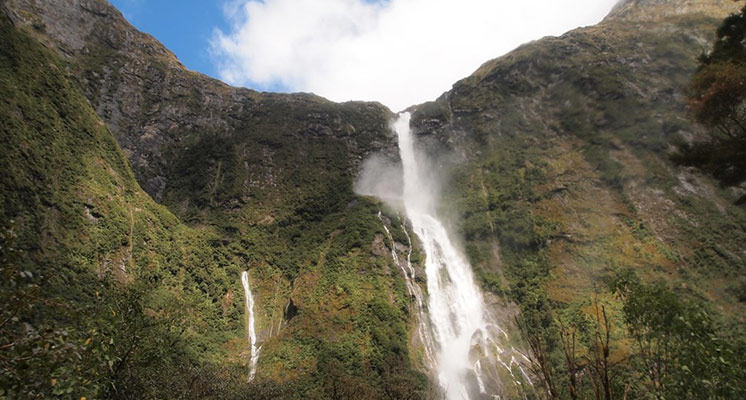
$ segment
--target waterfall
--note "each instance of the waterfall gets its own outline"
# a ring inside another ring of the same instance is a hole
[[[436,217],[435,206],[436,195],[433,183],[427,176],[427,159],[416,151],[413,137],[410,131],[410,113],[402,113],[394,125],[399,141],[399,148],[403,169],[403,203],[414,232],[418,237],[426,256],[425,266],[427,281],[429,320],[431,324],[435,343],[435,361],[433,371],[448,400],[466,400],[484,397],[488,398],[503,386],[495,371],[503,351],[497,342],[499,329],[487,316],[482,293],[475,283],[471,267],[460,250],[455,246],[442,222]]]
[[[248,271],[244,271],[241,276],[241,280],[245,295],[245,304],[247,315],[247,337],[250,347],[249,378],[249,382],[254,379],[256,372],[256,367],[261,347],[257,347],[257,338],[255,326],[254,305],[254,299],[250,288]]]
[[[415,281],[416,275],[415,271],[411,263],[412,243],[408,233],[403,225],[401,227],[405,234],[408,240],[408,249],[406,263],[402,262],[397,253],[394,239],[385,223],[384,222],[383,227],[391,246],[391,254],[395,264],[399,267],[404,277],[409,296],[415,299],[414,305],[416,312],[418,338],[424,350],[424,361],[426,366],[431,369],[435,367],[436,363],[435,358],[433,353],[435,348],[434,340],[430,328],[431,324],[425,308],[424,296],[420,287]],[[382,214],[379,210],[378,218],[383,222]]]

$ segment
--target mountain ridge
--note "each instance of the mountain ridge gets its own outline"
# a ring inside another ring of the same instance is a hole
[[[535,260],[553,280],[546,283],[552,301],[570,302],[598,282],[589,277],[600,276],[622,266],[651,274],[650,278],[676,279],[678,275],[714,262],[737,278],[746,260],[739,253],[737,241],[725,240],[732,235],[743,235],[743,210],[733,204],[744,193],[740,188],[720,188],[712,179],[693,170],[676,166],[668,159],[678,143],[706,137],[708,133],[688,117],[683,95],[704,44],[713,43],[713,26],[737,7],[730,2],[710,1],[717,6],[704,13],[698,8],[660,13],[643,25],[631,18],[608,18],[598,25],[531,42],[502,57],[484,63],[474,74],[455,83],[452,89],[434,101],[411,107],[414,130],[423,138],[460,155],[447,198],[455,209],[454,224],[460,226],[480,279],[498,292],[509,291],[511,273],[528,280],[519,269],[525,258]],[[616,247],[598,245],[605,240],[635,243],[634,231],[643,225],[650,236],[648,246],[661,247],[647,255],[660,270],[655,274],[639,254],[619,255]],[[731,315],[740,315],[743,304],[725,294],[738,289],[716,279],[702,279],[715,285],[702,294]],[[624,13],[644,3],[654,8],[690,3],[686,1],[628,2],[618,5]],[[710,258],[710,251],[735,255]],[[599,199],[597,205],[584,199]]]
[[[166,193],[171,167],[163,159],[173,157],[172,151],[179,151],[179,142],[207,131],[219,131],[229,134],[240,131],[251,132],[253,128],[244,126],[247,120],[259,125],[270,108],[280,106],[288,108],[288,115],[305,121],[303,125],[289,124],[290,129],[302,135],[309,124],[316,127],[307,134],[335,135],[348,144],[351,153],[355,153],[356,137],[375,130],[377,137],[385,139],[391,112],[379,103],[348,103],[337,105],[313,94],[285,94],[263,93],[243,88],[233,88],[219,81],[186,69],[174,55],[153,38],[136,30],[108,2],[101,0],[76,1],[71,8],[67,1],[6,0],[3,8],[16,25],[28,27],[31,33],[59,50],[68,60],[77,65],[78,77],[90,101],[115,135],[130,160],[142,186],[158,200]],[[338,116],[328,114],[330,107],[355,113],[379,114],[380,120],[373,126],[342,125]],[[314,122],[312,114],[325,114],[330,124]],[[299,108],[313,110],[302,116],[292,110]],[[153,102],[159,98],[160,107]],[[361,131],[356,135],[351,135],[352,131]]]
[[[34,38],[63,57],[53,77],[81,94],[73,102],[98,115],[79,129],[58,131],[62,141],[69,137],[99,149],[79,136],[90,125],[113,145],[105,149],[124,156],[122,174],[135,173],[126,192],[136,194],[121,207],[109,206],[117,188],[102,189],[89,201],[82,173],[69,188],[70,199],[45,199],[42,218],[17,219],[18,210],[37,212],[33,202],[3,201],[1,215],[21,221],[29,253],[43,259],[45,245],[58,234],[76,238],[70,227],[115,226],[91,249],[74,240],[59,247],[68,267],[93,284],[101,283],[86,273],[114,267],[124,287],[137,282],[138,273],[157,278],[154,293],[191,294],[173,304],[194,311],[185,321],[198,369],[181,373],[207,387],[205,397],[225,398],[197,377],[236,378],[247,357],[242,318],[239,274],[248,269],[257,305],[257,329],[262,350],[256,384],[247,389],[251,398],[426,398],[438,391],[429,385],[414,331],[412,301],[392,254],[403,259],[411,252],[418,284],[423,285],[423,260],[406,220],[375,200],[355,195],[351,190],[362,161],[373,153],[397,161],[396,141],[388,124],[395,114],[378,103],[334,103],[311,94],[271,94],[236,88],[188,70],[156,40],[135,30],[104,0],[79,0],[4,0],[0,5],[17,30]],[[410,107],[413,130],[427,149],[436,149],[445,182],[441,211],[458,230],[479,282],[517,348],[525,345],[514,317],[550,310],[543,322],[572,309],[590,317],[588,299],[600,300],[621,327],[621,300],[603,290],[605,280],[621,269],[632,269],[648,280],[661,280],[674,287],[680,296],[706,299],[716,314],[730,318],[728,327],[743,325],[746,257],[746,211],[732,204],[739,190],[720,187],[698,171],[673,165],[667,157],[675,142],[708,135],[687,117],[682,91],[696,67],[696,57],[732,4],[724,1],[627,1],[620,3],[601,24],[534,41],[485,64],[434,101]],[[44,107],[38,114],[11,113],[14,121],[32,126],[59,113],[55,107]],[[47,148],[24,145],[23,137],[12,148],[45,159]],[[611,352],[615,360],[630,359],[632,348],[621,341]],[[21,184],[3,182],[3,199],[13,199]],[[500,395],[518,397],[539,395],[515,386]],[[139,216],[153,209],[170,224]],[[647,386],[624,389],[643,397]],[[49,194],[35,185],[29,195]],[[2,77],[14,88],[16,74]],[[67,221],[53,218],[63,208]],[[159,206],[136,187],[138,183]]]
[[[725,15],[736,12],[739,8],[735,1],[727,0],[620,0],[614,7],[603,22],[607,22],[617,20],[632,20],[641,22],[679,15],[690,14],[701,14],[721,18]]]

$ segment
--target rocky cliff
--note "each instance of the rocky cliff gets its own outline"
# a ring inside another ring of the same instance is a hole
[[[669,17],[687,15],[695,15],[708,16],[722,20],[723,15],[737,11],[738,7],[733,1],[723,0],[621,0],[617,4],[606,18],[606,22],[613,20],[619,21],[624,20],[633,23],[642,23],[648,21],[657,21],[662,18]]]
[[[475,262],[490,270],[485,277],[503,276],[502,269],[521,268],[518,258],[504,265],[490,248],[501,248],[508,259],[513,251],[545,255],[548,291],[557,301],[571,301],[591,286],[604,270],[626,266],[675,279],[701,279],[698,289],[726,311],[741,315],[744,305],[736,300],[734,279],[741,279],[746,260],[740,244],[746,233],[744,208],[732,205],[742,193],[740,189],[722,187],[693,170],[677,167],[668,159],[677,144],[707,133],[690,121],[683,100],[688,82],[696,67],[697,56],[712,43],[713,25],[738,6],[731,1],[624,1],[601,24],[527,44],[505,56],[485,63],[471,76],[459,82],[435,102],[413,107],[415,124],[422,135],[433,136],[462,156],[464,164],[457,167],[455,180],[462,184],[450,194],[463,210],[456,219],[473,246]]]
[[[308,140],[310,145],[327,141],[343,148],[350,171],[368,150],[389,145],[388,122],[392,115],[388,109],[377,103],[334,104],[310,93],[290,95],[258,92],[230,86],[185,68],[174,55],[153,38],[134,29],[113,6],[101,0],[65,1],[8,0],[3,7],[16,26],[26,27],[42,41],[57,49],[74,67],[73,71],[93,106],[115,136],[128,157],[143,188],[157,200],[162,200],[185,185],[184,177],[193,185],[204,185],[209,182],[193,181],[192,173],[185,177],[180,164],[193,162],[185,159],[191,150],[202,145],[204,168],[212,169],[205,174],[217,176],[217,159],[204,144],[205,137],[219,137],[221,142],[232,142],[227,152],[236,153],[236,165],[221,164],[222,176],[234,176],[235,181],[217,185],[214,191],[218,196],[230,186],[232,191],[223,201],[245,201],[252,193],[252,186],[267,186],[271,181],[286,179],[282,172],[290,166],[303,164],[307,157],[302,146],[273,158],[286,145]],[[174,196],[173,201],[184,201],[184,197]],[[252,156],[240,155],[245,151],[256,153]]]
[[[72,305],[98,296],[86,285],[100,285],[114,265],[116,282],[151,282],[148,291],[159,295],[139,303],[143,321],[184,308],[172,333],[187,344],[173,361],[186,360],[190,367],[163,366],[173,375],[195,384],[161,389],[206,397],[253,396],[257,398],[420,398],[429,396],[417,343],[413,340],[411,300],[390,252],[408,253],[405,228],[397,213],[351,191],[360,161],[380,151],[396,160],[394,137],[388,125],[393,113],[378,103],[333,103],[312,94],[273,94],[235,88],[186,69],[159,42],[131,26],[104,0],[3,0],[5,43],[26,43],[8,50],[3,46],[3,90],[8,98],[27,92],[31,101],[18,107],[3,106],[17,126],[30,126],[28,136],[48,131],[38,121],[72,113],[53,102],[35,114],[22,112],[45,97],[40,92],[68,93],[65,102],[77,104],[87,118],[70,129],[69,121],[52,124],[65,142],[51,148],[34,145],[16,129],[1,159],[14,176],[25,176],[30,156],[49,161],[50,153],[62,157],[23,178],[34,185],[11,179],[2,180],[2,217],[21,221],[19,241],[31,259],[20,264],[37,276],[64,264],[64,279],[42,283]],[[440,153],[447,181],[441,209],[463,236],[465,249],[490,300],[506,322],[522,312],[578,309],[591,316],[589,298],[605,302],[618,327],[613,361],[624,366],[634,347],[623,337],[620,299],[601,289],[616,271],[632,269],[648,281],[662,280],[686,296],[703,299],[736,327],[744,324],[746,211],[732,203],[744,193],[739,189],[720,187],[696,170],[678,167],[668,159],[676,144],[708,134],[690,121],[682,99],[699,53],[709,45],[718,22],[738,5],[726,0],[625,0],[599,25],[532,42],[485,64],[435,101],[410,108],[418,138]],[[248,268],[255,291],[261,354],[257,385],[242,384],[235,369],[247,360],[239,275]],[[64,190],[45,191],[41,178],[82,163],[86,170],[73,169]],[[106,320],[109,303],[123,304],[116,295],[104,295],[94,328],[123,322]],[[54,65],[54,81],[22,88],[23,77],[40,75],[44,65]],[[75,320],[44,315],[27,317],[71,330]],[[118,365],[132,365],[125,346],[111,351]],[[17,65],[24,53],[44,54],[42,63]],[[80,146],[86,152],[67,158],[65,146]],[[85,326],[75,339],[84,343],[92,326]],[[46,382],[37,383],[41,394],[57,390]],[[643,385],[624,390],[643,397]],[[540,396],[539,384],[522,395]],[[152,353],[135,353],[140,364]],[[81,133],[95,129],[94,141]],[[391,229],[391,244],[382,225]],[[145,397],[164,396],[156,390]]]
[[[372,151],[391,151],[395,144],[388,125],[393,114],[377,103],[333,103],[312,94],[273,94],[235,88],[185,69],[171,53],[151,37],[135,30],[106,1],[3,1],[5,41],[27,43],[6,56],[9,66],[25,53],[38,51],[31,37],[51,50],[48,63],[60,66],[59,78],[72,92],[85,94],[68,101],[75,106],[92,107],[105,126],[102,136],[112,135],[129,162],[119,166],[122,174],[133,173],[142,189],[169,209],[157,208],[169,222],[164,229],[156,217],[139,217],[142,204],[124,199],[121,206],[105,205],[118,189],[101,189],[98,197],[87,200],[86,176],[73,169],[66,187],[41,200],[54,210],[67,201],[73,202],[60,219],[50,219],[39,202],[10,201],[23,188],[15,181],[3,181],[3,218],[18,221],[19,247],[30,256],[18,265],[39,278],[58,266],[66,279],[39,282],[41,288],[58,294],[62,303],[78,304],[99,285],[111,280],[146,285],[152,293],[175,293],[166,304],[189,312],[173,326],[181,332],[176,359],[195,368],[161,366],[172,384],[144,384],[136,366],[147,362],[148,347],[128,354],[128,340],[113,338],[105,356],[112,360],[114,370],[133,368],[132,376],[79,374],[94,383],[111,381],[98,389],[98,395],[116,397],[139,391],[149,398],[190,389],[194,396],[278,396],[274,385],[248,388],[236,369],[248,361],[240,273],[249,269],[257,305],[257,326],[262,353],[258,379],[285,383],[276,390],[322,399],[330,391],[380,396],[383,390],[402,395],[426,391],[426,380],[409,355],[407,298],[404,282],[385,245],[383,223],[403,238],[396,215],[379,219],[380,204],[354,196],[352,186],[358,163]],[[106,235],[91,234],[92,248],[79,240],[63,240],[54,247],[49,242],[57,233],[93,222],[110,228]],[[29,315],[24,322],[84,332],[93,325],[107,325],[94,316],[78,329],[68,319],[45,315]],[[164,298],[144,296],[133,307],[143,319],[171,315],[159,309]],[[80,136],[99,121],[86,121],[80,129],[59,130],[60,140],[84,144],[94,155],[99,147]],[[19,115],[21,123],[35,126],[55,110],[41,107],[39,115]],[[22,155],[4,150],[6,164],[29,168]],[[6,88],[13,88],[22,75],[9,68]],[[98,303],[103,307],[120,300],[108,291]],[[52,149],[31,145],[30,151],[44,159]],[[58,156],[74,166],[76,162],[61,145]],[[148,198],[136,185],[125,190],[140,199]],[[89,387],[79,386],[74,393],[96,397]],[[76,277],[99,271],[100,282]],[[23,64],[24,73],[43,75],[38,68]],[[45,382],[34,382],[47,394],[56,389]],[[139,337],[162,341],[155,332],[145,331]],[[5,149],[26,146],[22,135]],[[35,185],[28,193],[33,197],[41,188]],[[52,85],[47,95],[56,96],[58,90]],[[43,373],[31,369],[31,380]],[[40,175],[52,175],[49,165]],[[120,267],[110,275],[111,263]]]

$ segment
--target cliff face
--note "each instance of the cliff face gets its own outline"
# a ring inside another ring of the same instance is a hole
[[[13,27],[5,17],[0,17],[0,144],[0,167],[4,171],[0,180],[0,251],[2,279],[0,286],[0,312],[4,321],[0,328],[3,341],[0,381],[3,398],[112,397],[128,392],[139,392],[143,398],[174,396],[189,390],[177,380],[142,384],[153,377],[142,366],[165,376],[179,376],[173,365],[205,365],[204,356],[192,357],[194,348],[202,348],[203,354],[221,354],[221,340],[214,337],[215,332],[231,332],[244,313],[239,305],[226,305],[219,320],[209,300],[224,295],[224,282],[232,280],[238,271],[231,267],[232,254],[211,244],[220,238],[212,229],[192,230],[141,190],[118,144],[66,71],[67,67],[56,54]],[[171,328],[182,330],[182,334],[172,335]],[[201,321],[212,321],[209,329]],[[185,319],[185,309],[193,315]]]
[[[740,5],[729,1],[660,1],[622,1],[601,24],[524,45],[503,57],[489,61],[434,102],[412,107],[414,126],[420,134],[460,155],[447,196],[449,205],[459,210],[453,218],[466,238],[469,254],[484,284],[499,293],[511,293],[520,303],[522,286],[533,280],[550,299],[566,306],[590,297],[594,289],[603,285],[602,278],[615,270],[631,268],[652,279],[664,278],[712,301],[720,311],[743,319],[745,304],[739,301],[746,261],[741,242],[746,238],[746,212],[733,204],[743,193],[741,189],[723,188],[697,171],[676,166],[668,158],[677,143],[693,140],[707,133],[691,122],[684,103],[684,93],[696,66],[698,54],[712,42],[714,29],[721,20]]]
[[[348,398],[425,398],[427,384],[412,336],[412,303],[390,250],[407,255],[407,235],[397,214],[351,192],[358,165],[367,155],[381,151],[397,159],[389,109],[377,103],[334,103],[310,94],[273,94],[232,87],[184,68],[172,53],[148,35],[136,31],[104,0],[2,0],[4,43],[27,43],[27,47],[1,48],[2,88],[5,99],[28,96],[28,104],[5,103],[7,143],[0,159],[14,178],[2,177],[2,216],[25,224],[20,239],[42,276],[63,265],[63,278],[44,283],[70,305],[98,301],[108,319],[108,303],[90,291],[111,271],[121,283],[147,281],[158,296],[143,301],[146,317],[169,316],[159,302],[184,311],[175,327],[187,345],[179,353],[194,369],[169,369],[182,381],[199,383],[174,389],[226,399],[210,380],[231,382],[239,392],[244,371],[230,369],[248,360],[239,274],[249,268],[255,300],[261,353],[257,380],[281,383],[283,387],[260,386],[242,394],[251,398]],[[711,302],[717,310],[743,324],[746,212],[732,202],[744,193],[716,186],[709,178],[672,164],[668,158],[674,143],[707,135],[689,121],[682,95],[695,66],[698,53],[710,43],[719,20],[738,5],[726,0],[625,0],[600,25],[533,42],[485,64],[437,100],[412,107],[414,128],[421,140],[446,153],[448,180],[442,205],[464,237],[466,251],[493,306],[510,321],[513,301],[526,310],[541,294],[560,307],[585,303],[613,270],[631,268],[650,279],[662,278]],[[45,90],[74,105],[86,118],[71,125],[57,101],[27,113]],[[70,320],[59,321],[83,343],[90,328],[122,323],[101,318],[96,325],[76,327]],[[45,53],[42,63],[17,67],[23,53]],[[49,184],[60,165],[67,173],[64,188]],[[27,79],[41,74],[45,65],[56,66],[49,81]],[[35,142],[44,133],[62,142],[49,148]],[[72,145],[82,150],[67,160],[65,149]],[[610,309],[620,305],[607,295]],[[53,50],[43,50],[31,37]]]
[[[173,381],[200,382],[207,394],[223,399],[246,388],[244,379],[219,389],[207,377],[217,373],[227,382],[242,375],[235,369],[247,360],[240,273],[248,269],[256,303],[257,327],[262,353],[258,378],[285,383],[281,389],[316,398],[328,397],[328,390],[367,393],[421,393],[427,384],[409,357],[407,296],[405,286],[385,241],[383,223],[404,238],[395,216],[379,218],[380,204],[353,195],[353,179],[359,162],[372,151],[396,151],[389,125],[392,113],[379,103],[333,103],[312,94],[271,94],[236,88],[185,69],[171,53],[151,37],[135,30],[106,1],[8,0],[0,4],[8,22],[4,34],[35,38],[57,54],[63,78],[87,98],[77,97],[76,102],[89,103],[121,149],[140,186],[173,214],[153,204],[172,223],[164,229],[156,218],[136,218],[142,204],[124,201],[121,210],[103,207],[104,189],[87,215],[83,204],[63,220],[21,218],[27,213],[37,213],[34,202],[3,202],[2,216],[24,222],[22,248],[43,261],[38,268],[49,272],[61,259],[68,265],[78,258],[85,261],[65,274],[68,283],[50,281],[48,290],[71,293],[63,299],[74,304],[92,289],[82,282],[69,285],[77,274],[109,270],[111,262],[124,265],[122,281],[156,285],[152,293],[175,293],[175,307],[192,312],[177,324],[186,345],[180,365],[195,365],[197,369],[171,370]],[[88,248],[78,241],[66,241],[58,247],[64,258],[47,258],[44,239],[89,220],[122,222]],[[65,194],[84,192],[85,176],[73,171]],[[3,199],[23,189],[11,181],[3,182]],[[47,316],[40,320],[74,330],[67,321]],[[146,396],[163,397],[171,385],[164,385]],[[149,296],[138,306],[158,311]],[[80,140],[77,129],[59,133]],[[265,386],[243,396],[264,396]],[[126,190],[147,199],[136,185]],[[61,193],[43,204],[55,204],[63,197]],[[32,148],[43,159],[47,147]],[[135,214],[130,230],[124,217]],[[25,123],[36,125],[35,118],[25,117]],[[52,390],[46,380],[38,385]],[[8,64],[19,55],[10,54]]]
[[[504,309],[506,299],[520,307],[524,338],[551,360],[541,365],[549,370],[546,374],[534,363],[538,383],[579,389],[579,393],[593,388],[571,379],[592,379],[594,361],[564,362],[597,346],[567,353],[568,336],[582,349],[582,340],[575,341],[575,334],[585,328],[571,322],[574,317],[593,325],[607,316],[611,322],[606,329],[612,334],[608,355],[615,364],[615,374],[646,375],[632,366],[640,357],[624,327],[630,320],[625,301],[607,282],[631,270],[645,281],[672,287],[681,302],[702,301],[718,327],[716,336],[738,338],[743,333],[746,298],[746,209],[736,204],[744,189],[722,187],[699,171],[674,165],[669,159],[677,144],[705,137],[709,132],[692,123],[684,102],[687,87],[696,69],[699,54],[710,46],[718,23],[741,4],[723,1],[631,1],[620,4],[601,24],[529,43],[502,57],[486,62],[472,75],[460,81],[435,101],[411,107],[413,126],[422,141],[451,155],[443,160],[456,160],[445,169],[452,171],[444,187],[443,209],[463,234],[465,250],[483,287],[500,296],[494,306]],[[617,376],[616,393],[647,399],[656,388]],[[700,378],[687,377],[677,382],[701,387]],[[697,347],[691,335],[684,339],[684,352]],[[697,367],[696,377],[704,377],[706,368]],[[730,388],[727,397],[736,398],[738,389]],[[711,377],[718,380],[726,374],[718,372]],[[559,398],[571,398],[559,388]],[[685,363],[677,353],[672,359]],[[742,382],[743,377],[724,380]],[[666,324],[664,332],[674,331]]]
[[[328,145],[344,147],[346,160],[339,160],[351,172],[366,151],[390,145],[388,132],[389,110],[380,104],[364,103],[335,104],[314,95],[300,94],[290,95],[266,93],[231,87],[200,74],[186,70],[174,55],[153,38],[134,29],[114,7],[101,0],[67,1],[7,0],[4,7],[15,25],[29,28],[44,42],[59,50],[74,67],[74,71],[91,103],[110,129],[127,155],[143,188],[157,200],[163,200],[185,184],[204,185],[205,181],[191,181],[191,177],[182,175],[179,165],[193,160],[183,159],[193,146],[204,146],[205,137],[219,137],[221,142],[233,142],[228,152],[235,154],[235,163],[221,163],[222,176],[226,171],[247,182],[235,181],[217,185],[213,192],[219,195],[224,192],[227,202],[244,201],[252,195],[252,186],[265,186],[273,181],[288,179],[282,174],[285,167],[304,164],[309,155],[294,150],[277,157],[272,157],[287,143],[306,141],[311,147]],[[217,177],[218,156],[205,150],[202,168],[213,168],[208,174]],[[240,154],[247,150],[262,155],[251,157]],[[186,200],[182,195],[174,195],[173,202]]]

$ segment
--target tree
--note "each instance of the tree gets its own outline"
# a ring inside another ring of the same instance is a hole
[[[102,384],[90,373],[100,367],[89,356],[90,341],[86,341],[73,329],[43,318],[44,313],[68,318],[80,312],[59,301],[45,296],[38,275],[26,269],[27,263],[23,263],[28,254],[18,246],[15,226],[12,220],[11,225],[0,232],[0,398],[18,398],[31,399],[54,398],[67,399],[80,398],[79,393],[98,394]]]
[[[533,375],[537,378],[545,398],[553,400],[565,399],[576,400],[588,399],[603,400],[613,400],[615,389],[623,386],[617,372],[618,368],[611,360],[612,323],[607,313],[606,307],[595,295],[592,302],[573,303],[568,305],[550,304],[540,308],[526,309],[516,318],[517,324],[528,346],[528,354]]]
[[[688,105],[696,121],[711,129],[712,133],[708,141],[683,146],[678,154],[674,156],[674,162],[697,167],[711,174],[723,184],[729,186],[738,185],[746,181],[746,44],[746,6],[741,11],[726,18],[717,31],[717,39],[711,51],[700,56],[700,65],[691,82],[687,99]],[[738,201],[746,201],[746,197]]]
[[[624,317],[628,333],[635,344],[632,363],[637,372],[637,379],[642,381],[645,391],[657,399],[729,399],[746,398],[746,390],[744,386],[744,361],[738,353],[743,347],[723,336],[723,330],[712,317],[712,312],[700,302],[674,291],[663,282],[645,283],[631,271],[617,275],[610,281],[610,288],[622,300]]]

